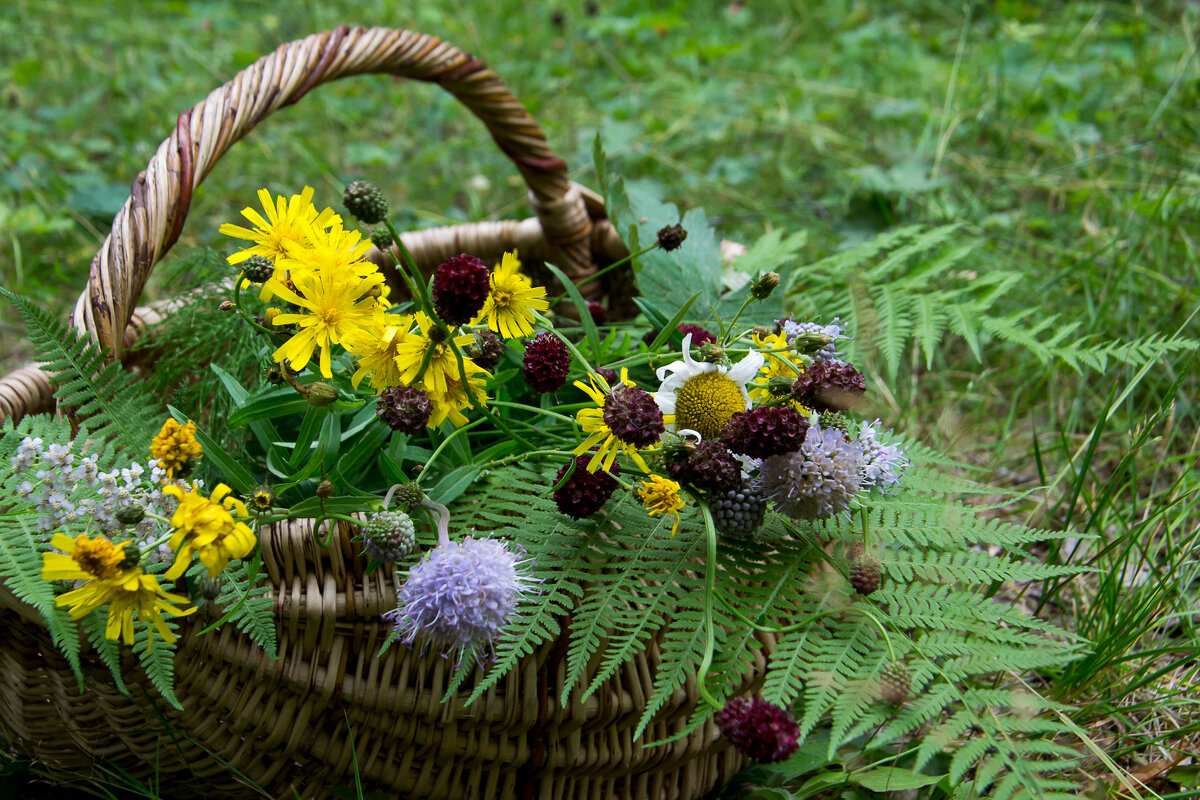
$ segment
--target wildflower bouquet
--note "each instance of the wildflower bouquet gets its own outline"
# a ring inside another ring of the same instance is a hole
[[[7,424],[0,447],[8,509],[0,533],[7,558],[0,570],[11,591],[39,611],[56,644],[81,676],[82,631],[122,685],[121,643],[133,646],[160,695],[176,706],[172,668],[179,621],[203,609],[188,638],[233,624],[275,657],[280,597],[272,597],[259,534],[290,521],[312,519],[313,544],[324,549],[351,535],[364,582],[385,575],[395,588],[374,658],[434,653],[454,666],[443,700],[462,692],[468,707],[544,646],[556,647],[550,695],[564,707],[586,701],[649,652],[653,669],[630,716],[642,746],[660,745],[716,725],[740,752],[764,762],[781,761],[807,741],[831,758],[865,736],[897,768],[960,779],[971,769],[1017,785],[1052,785],[1062,760],[1019,764],[1023,746],[1058,755],[1051,701],[987,677],[1037,661],[1061,663],[1073,650],[1048,625],[989,599],[991,584],[1067,572],[1026,561],[1020,545],[1047,534],[978,518],[958,497],[976,490],[930,451],[859,415],[868,380],[846,357],[855,344],[839,319],[795,319],[785,307],[804,288],[782,268],[799,244],[769,236],[739,260],[731,282],[703,218],[658,226],[669,207],[642,208],[615,186],[618,221],[625,218],[642,291],[639,319],[614,323],[552,264],[537,265],[565,294],[552,298],[514,251],[492,266],[464,252],[423,276],[387,218],[387,204],[377,188],[355,181],[341,199],[367,236],[331,208],[317,209],[310,187],[288,197],[259,192],[260,206],[220,230],[237,243],[222,336],[248,335],[252,386],[215,363],[210,367],[233,409],[226,417],[173,407],[164,422],[114,364],[94,380],[85,356],[56,363],[82,427],[40,417]],[[6,294],[46,335],[67,335],[18,298]],[[661,718],[680,690],[688,691],[687,715]],[[941,751],[956,741],[980,742],[948,759]]]

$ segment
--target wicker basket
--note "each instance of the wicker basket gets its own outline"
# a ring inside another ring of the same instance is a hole
[[[441,704],[451,672],[450,662],[397,647],[376,658],[387,628],[378,615],[395,605],[396,578],[383,569],[368,575],[344,524],[327,550],[317,546],[309,521],[290,522],[260,530],[262,555],[275,602],[280,657],[273,661],[231,625],[205,636],[187,635],[207,620],[185,618],[175,667],[180,712],[158,701],[131,658],[125,671],[131,697],[120,695],[99,663],[92,663],[83,695],[31,610],[0,588],[0,619],[8,630],[0,659],[0,728],[11,743],[64,781],[124,771],[174,797],[202,792],[209,797],[263,796],[250,782],[277,798],[329,797],[330,787],[353,786],[356,768],[366,789],[423,798],[699,798],[743,765],[709,724],[668,745],[646,748],[632,736],[658,665],[655,641],[585,703],[557,704],[564,672],[565,639],[536,651],[470,707],[464,707],[466,691]],[[343,27],[279,47],[179,117],[178,125],[136,181],[91,269],[88,288],[75,307],[74,323],[119,356],[139,330],[162,310],[133,308],[151,269],[178,238],[194,190],[225,151],[268,114],[328,80],[363,73],[386,73],[438,83],[479,117],[529,186],[536,219],[467,225],[408,234],[402,238],[423,269],[463,250],[490,259],[511,248],[553,261],[578,280],[625,252],[594,195],[568,181],[565,164],[551,152],[539,127],[499,79],[478,60],[430,36],[399,30]],[[48,409],[52,388],[37,367],[26,367],[0,380],[0,418]],[[682,728],[699,699],[692,681],[658,715],[643,740],[663,739]],[[747,692],[762,677],[762,655],[742,686]]]

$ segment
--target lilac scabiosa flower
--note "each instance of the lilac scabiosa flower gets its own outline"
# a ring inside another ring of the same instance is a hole
[[[878,439],[878,427],[882,424],[878,418],[872,423],[862,423],[859,430],[859,439],[864,455],[864,464],[862,484],[864,488],[875,487],[885,490],[898,484],[901,477],[910,464],[910,460],[897,444],[886,444]]]
[[[833,360],[838,359],[837,340],[847,338],[844,333],[844,328],[840,323],[840,318],[835,318],[832,323],[825,325],[813,322],[798,322],[788,319],[777,321],[791,344],[800,336],[809,337],[824,336],[831,340],[822,346],[811,353],[815,361]]]
[[[791,454],[771,456],[762,463],[760,478],[763,493],[775,502],[779,511],[794,519],[816,520],[833,516],[848,509],[852,500],[862,487],[863,467],[863,450],[860,442],[848,440],[842,431],[831,428],[821,428],[818,421],[814,421],[808,430],[800,450]]]
[[[490,650],[504,627],[513,617],[518,601],[533,579],[523,567],[529,563],[510,550],[507,542],[495,539],[476,539],[469,536],[461,541],[444,541],[409,571],[409,579],[398,589],[398,607],[382,616],[393,623],[395,633],[409,645],[419,638],[422,650],[430,646],[459,660],[469,651],[477,658]]]

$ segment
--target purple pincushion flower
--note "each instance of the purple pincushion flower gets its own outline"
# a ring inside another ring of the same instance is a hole
[[[460,541],[444,541],[409,571],[409,579],[398,589],[398,608],[382,615],[393,623],[395,633],[408,644],[420,638],[422,648],[431,646],[460,660],[467,651],[476,656],[489,652],[506,624],[511,621],[520,598],[533,580],[523,567],[529,563],[510,550],[506,541],[494,539],[476,539],[469,536]]]
[[[794,519],[812,520],[831,517],[848,509],[862,486],[864,461],[862,444],[858,440],[850,441],[841,430],[820,427],[815,421],[808,430],[800,450],[790,454],[770,456],[761,466],[760,478],[763,494],[774,501],[779,511]]]
[[[910,464],[910,460],[902,449],[897,444],[886,444],[878,439],[878,427],[882,423],[877,419],[872,423],[863,423],[859,430],[859,439],[864,453],[863,488],[875,487],[885,490],[898,484],[904,472]]]

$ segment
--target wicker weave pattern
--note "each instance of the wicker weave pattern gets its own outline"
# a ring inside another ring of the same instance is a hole
[[[157,701],[129,652],[123,669],[133,699],[114,691],[101,664],[90,661],[85,693],[79,694],[67,663],[54,649],[32,611],[0,586],[0,622],[8,635],[0,654],[0,726],[8,740],[66,781],[121,770],[144,781],[158,780],[166,796],[182,797],[186,788],[201,785],[207,797],[258,797],[237,776],[244,775],[278,798],[328,797],[330,787],[351,786],[356,763],[366,788],[420,798],[539,798],[696,800],[744,763],[718,736],[711,722],[670,745],[644,749],[643,742],[664,739],[682,728],[699,700],[693,679],[671,697],[639,742],[632,735],[660,663],[656,640],[583,703],[557,704],[565,676],[566,638],[537,650],[468,709],[464,692],[441,704],[452,670],[448,660],[395,647],[375,658],[388,629],[378,615],[395,606],[396,578],[385,569],[368,575],[348,527],[340,527],[329,549],[318,547],[309,521],[291,521],[258,532],[276,614],[280,658],[274,662],[231,624],[202,637],[193,634],[214,620],[208,611],[183,620],[175,671],[180,713]],[[342,28],[279,47],[180,117],[178,125],[137,180],[92,266],[87,290],[76,305],[73,322],[119,355],[146,326],[170,310],[170,304],[133,310],[150,271],[179,236],[194,190],[225,151],[273,110],[296,101],[319,83],[355,74],[382,72],[439,83],[479,116],[528,183],[536,220],[479,223],[402,235],[420,266],[428,269],[458,251],[492,259],[513,246],[536,258],[554,259],[575,281],[627,254],[595,195],[573,184],[525,109],[483,63],[432,37],[393,29]],[[41,410],[52,400],[50,383],[36,367],[26,367],[0,380],[0,419]],[[762,655],[744,677],[743,692],[762,681]]]
[[[585,702],[559,707],[557,697],[565,677],[565,640],[541,648],[470,707],[464,707],[466,691],[441,704],[453,668],[449,661],[436,655],[417,656],[402,644],[375,658],[388,629],[378,615],[394,605],[396,578],[386,569],[367,575],[348,526],[341,526],[327,551],[315,546],[310,521],[280,524],[260,531],[263,556],[277,611],[280,657],[273,661],[231,624],[201,638],[193,633],[215,620],[211,613],[186,623],[176,664],[181,712],[157,704],[169,728],[149,708],[133,657],[127,658],[125,672],[134,696],[132,704],[101,679],[103,668],[96,665],[83,696],[76,692],[70,670],[26,607],[0,590],[10,645],[0,655],[0,718],[6,735],[66,779],[118,769],[144,777],[155,773],[175,798],[199,779],[210,797],[256,797],[235,775],[240,772],[278,798],[327,797],[331,786],[352,786],[355,762],[366,788],[404,792],[403,796],[452,799],[501,797],[694,800],[736,771],[743,763],[735,751],[720,744],[711,723],[669,745],[647,749],[631,738],[659,661],[656,641]],[[645,741],[665,738],[685,724],[699,697],[691,680],[646,731]],[[760,657],[750,675],[761,676],[766,664]]]

